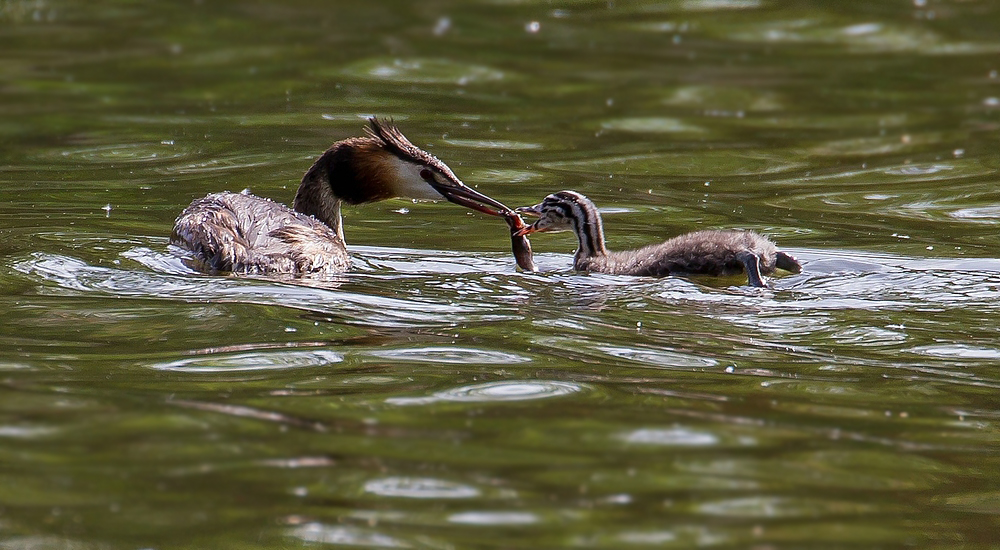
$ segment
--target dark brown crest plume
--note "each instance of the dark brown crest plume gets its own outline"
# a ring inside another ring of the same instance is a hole
[[[391,119],[381,120],[375,117],[368,118],[371,127],[365,128],[366,133],[372,138],[379,142],[383,147],[401,159],[430,166],[453,181],[460,181],[447,165],[429,153],[411,143],[393,123]]]

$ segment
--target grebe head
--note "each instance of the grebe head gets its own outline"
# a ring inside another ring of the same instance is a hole
[[[446,200],[493,216],[511,216],[513,211],[499,202],[468,187],[458,179],[448,166],[432,155],[415,146],[390,122],[371,117],[369,121],[368,136],[351,138],[336,142],[316,160],[303,177],[293,203],[294,210],[313,216],[332,227],[343,240],[341,203],[360,204],[400,197],[429,200]]]
[[[429,200],[446,200],[490,215],[499,216],[511,213],[510,209],[501,203],[465,185],[444,162],[413,144],[390,122],[372,117],[366,130],[368,137],[362,138],[350,160],[355,177],[355,185],[360,187],[358,195],[369,193],[364,202],[394,197],[404,197]]]
[[[537,232],[551,232],[573,230],[574,224],[578,224],[588,219],[588,212],[595,209],[592,202],[586,196],[574,191],[562,191],[548,195],[540,204],[528,207],[520,207],[515,209],[517,213],[538,218],[534,223],[518,231],[517,235],[525,235]]]

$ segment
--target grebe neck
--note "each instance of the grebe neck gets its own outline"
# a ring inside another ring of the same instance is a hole
[[[342,242],[345,242],[341,212],[342,199],[335,194],[331,182],[331,160],[336,154],[332,148],[316,160],[312,166],[304,175],[296,194],[293,204],[293,209],[298,212],[313,216],[333,229]]]
[[[578,248],[575,257],[578,262],[580,259],[601,256],[606,256],[608,252],[606,246],[601,215],[594,204],[587,197],[581,197],[570,202],[568,215],[573,229],[578,238]]]

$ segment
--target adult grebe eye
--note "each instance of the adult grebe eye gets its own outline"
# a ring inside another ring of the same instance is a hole
[[[427,182],[431,183],[435,182],[433,174],[431,170],[426,168],[422,168],[419,174],[421,178]]]

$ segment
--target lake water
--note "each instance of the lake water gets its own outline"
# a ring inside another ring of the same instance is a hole
[[[996,548],[1000,522],[1000,4],[981,0],[782,3],[765,0],[318,2],[0,0],[0,534],[0,548],[65,549],[350,547],[355,548]],[[245,189],[288,204],[311,161],[335,140],[361,134],[366,115],[392,116],[409,138],[447,162],[465,182],[512,206],[532,204],[557,189],[579,189],[601,206],[611,249],[633,248],[698,228],[743,227],[764,232],[803,262],[803,273],[775,278],[772,290],[749,290],[738,277],[647,279],[573,273],[571,234],[534,236],[538,274],[515,271],[504,222],[451,205],[396,200],[345,209],[345,229],[356,265],[335,280],[283,281],[200,275],[188,270],[167,246],[172,220],[191,200],[213,191]]]

